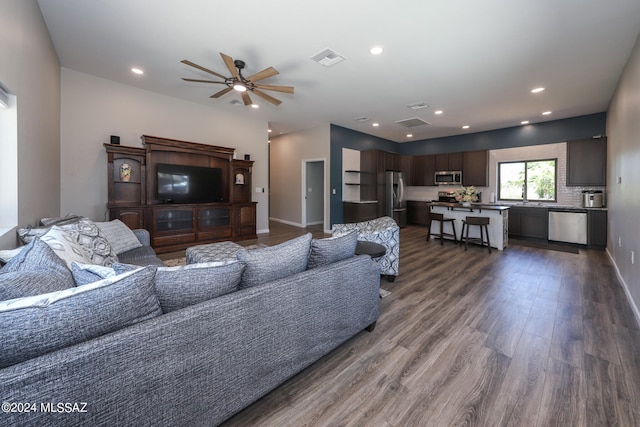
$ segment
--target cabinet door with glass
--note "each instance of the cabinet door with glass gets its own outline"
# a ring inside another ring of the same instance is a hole
[[[199,241],[208,240],[215,240],[225,238],[229,238],[232,236],[231,219],[231,207],[226,205],[222,206],[201,206],[197,208],[197,222],[198,234],[197,238]]]

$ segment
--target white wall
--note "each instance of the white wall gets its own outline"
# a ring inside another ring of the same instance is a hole
[[[302,160],[316,160],[325,159],[325,218],[329,218],[330,183],[329,178],[330,162],[330,124],[316,128],[288,134],[271,138],[270,157],[271,161],[270,176],[270,189],[271,205],[270,217],[274,220],[297,226],[302,226]],[[324,229],[328,230],[328,224],[324,223]]]
[[[638,223],[638,214],[640,210],[640,193],[638,189],[640,184],[640,38],[639,38],[626,65],[607,114],[608,157],[608,204],[609,220],[607,249],[614,262],[620,279],[633,303],[637,319],[640,324],[640,227]],[[631,252],[634,252],[634,264],[631,263]],[[618,176],[622,180],[618,184]]]
[[[16,96],[17,110],[17,226],[35,225],[40,218],[58,215],[60,210],[59,194],[60,188],[60,66],[38,6],[36,0],[0,0],[0,80],[9,92]],[[16,247],[17,242],[15,228],[0,236],[0,248]]]
[[[267,187],[268,173],[268,161],[267,122],[260,120],[249,120],[215,108],[180,100],[63,68],[61,75],[62,98],[61,121],[61,190],[60,195],[61,213],[72,213],[84,215],[95,220],[104,220],[106,212],[107,192],[107,157],[103,143],[108,143],[111,134],[120,136],[120,145],[141,147],[141,134],[235,148],[239,159],[245,154],[251,154],[251,159],[255,161],[252,176],[252,187]],[[257,232],[268,232],[268,194],[252,192],[252,200],[257,202]]]

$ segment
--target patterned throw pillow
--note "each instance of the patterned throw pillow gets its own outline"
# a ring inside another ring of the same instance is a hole
[[[74,240],[84,248],[85,256],[89,261],[89,263],[100,265],[109,266],[114,262],[118,261],[117,256],[109,242],[104,236],[96,224],[91,220],[87,218],[83,218],[78,221],[71,224],[59,226],[71,235]]]
[[[135,249],[142,246],[142,244],[130,228],[121,221],[117,219],[107,222],[97,222],[95,223],[100,230],[103,236],[108,240],[116,254],[119,255],[130,250]]]
[[[354,256],[357,243],[357,232],[354,230],[344,236],[326,238],[317,240],[313,239],[311,243],[311,250],[307,269],[310,269],[342,260]]]
[[[22,244],[27,245],[37,237],[41,237],[49,231],[51,227],[35,227],[29,226],[26,228],[19,228],[17,231],[18,237]]]
[[[73,279],[65,262],[58,257],[49,246],[39,239],[35,239],[10,260],[0,271],[0,300],[5,300],[42,294],[66,289],[74,286]]]
[[[70,270],[73,261],[84,264],[92,263],[86,256],[83,248],[69,232],[57,226],[53,226],[46,234],[41,237],[41,240],[45,243],[65,262]]]
[[[69,346],[109,333],[160,315],[161,311],[153,284],[156,267],[150,266],[126,274],[87,285],[52,293],[0,302],[0,341],[3,347],[0,353],[0,369]]]
[[[308,261],[310,248],[310,244],[312,237],[311,233],[307,234],[278,245],[259,249],[240,249],[236,255],[238,260],[246,263],[245,269],[242,275],[241,287],[252,287],[298,273],[306,269]]]

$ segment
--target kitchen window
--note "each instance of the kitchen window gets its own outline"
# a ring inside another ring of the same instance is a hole
[[[557,159],[504,162],[498,163],[498,196],[499,200],[516,201],[556,202],[557,174]]]

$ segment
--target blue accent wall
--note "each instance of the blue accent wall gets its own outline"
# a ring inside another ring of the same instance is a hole
[[[406,155],[419,155],[519,147],[554,143],[582,139],[591,138],[595,135],[606,136],[606,112],[553,121],[461,135],[399,143],[331,124],[330,137],[330,184],[332,189],[336,189],[336,194],[331,194],[330,209],[330,224],[343,223],[342,194],[342,147],[361,151],[370,150],[379,150]]]

